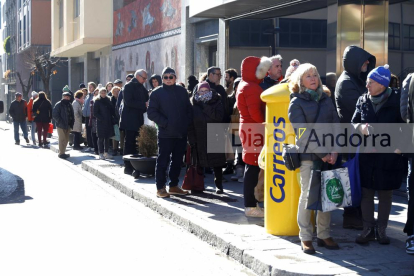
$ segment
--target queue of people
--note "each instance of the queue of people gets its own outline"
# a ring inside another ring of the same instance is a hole
[[[376,67],[376,57],[357,46],[349,46],[344,50],[343,61],[344,70],[338,80],[335,73],[327,73],[325,87],[315,66],[308,63],[300,64],[299,60],[293,59],[283,76],[283,60],[280,54],[269,58],[247,57],[241,62],[241,77],[235,69],[230,68],[224,71],[225,88],[219,83],[223,76],[220,67],[210,67],[205,75],[198,81],[195,76],[189,76],[187,86],[178,83],[175,70],[167,66],[160,75],[155,74],[148,78],[147,72],[142,69],[126,76],[126,85],[119,79],[108,83],[103,87],[92,82],[81,84],[75,94],[64,91],[62,98],[53,108],[43,92],[34,94],[28,105],[17,92],[9,113],[15,118],[15,141],[19,144],[18,127],[22,128],[27,143],[26,117],[37,126],[39,147],[46,144],[45,126],[54,118],[59,136],[59,158],[69,158],[66,149],[70,132],[74,134],[74,149],[97,154],[100,159],[110,159],[119,153],[125,155],[139,153],[136,142],[141,126],[149,123],[155,125],[158,131],[158,149],[155,178],[157,197],[164,198],[174,195],[186,195],[190,193],[179,186],[179,179],[185,153],[189,148],[197,161],[197,165],[206,173],[213,173],[217,194],[225,193],[226,174],[232,174],[231,180],[243,183],[243,196],[246,217],[264,217],[264,212],[255,196],[255,190],[262,172],[258,163],[259,154],[264,144],[264,140],[249,141],[247,135],[240,135],[241,147],[234,147],[233,154],[227,154],[226,139],[234,140],[241,133],[251,132],[263,135],[266,107],[260,96],[263,91],[281,83],[288,83],[291,97],[287,116],[295,129],[302,127],[307,123],[324,123],[330,133],[337,133],[339,123],[349,124],[354,130],[366,136],[370,135],[370,123],[401,123],[412,122],[414,79],[411,74],[399,89],[399,82],[391,73],[388,65]],[[364,244],[376,240],[381,244],[389,244],[390,240],[386,233],[392,201],[392,191],[400,187],[404,174],[403,165],[405,158],[401,149],[397,148],[393,154],[365,152],[360,154],[361,206],[344,208],[342,227],[362,230],[355,243]],[[300,180],[301,192],[298,204],[297,222],[300,230],[299,235],[303,253],[314,254],[311,211],[306,208],[312,169],[341,164],[350,159],[353,154],[339,154],[336,147],[307,147],[305,134],[295,140],[299,149],[307,148],[305,153],[300,153]],[[318,211],[316,216],[317,244],[331,250],[341,249],[330,232],[330,213]],[[408,236],[406,248],[408,254],[414,254],[414,198],[410,196],[407,224],[404,230]],[[408,188],[413,195],[412,155],[406,154],[409,160]],[[138,174],[129,162],[124,160],[124,173],[134,176]],[[209,152],[207,143],[215,139],[220,147],[220,151]],[[374,218],[374,197],[377,192],[379,201],[378,218]],[[87,148],[80,147],[84,123]],[[230,123],[238,125],[235,132]],[[223,126],[209,129],[214,124]]]

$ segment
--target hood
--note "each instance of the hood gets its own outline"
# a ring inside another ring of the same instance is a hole
[[[154,74],[150,77],[149,82],[149,83],[152,89],[154,89],[153,84],[152,86],[152,81],[153,79],[157,79],[160,87],[162,84],[162,80],[160,75]]]
[[[253,82],[259,84],[263,79],[266,75],[272,63],[269,58],[265,57],[260,58],[251,56],[246,58],[242,61],[241,68],[241,77],[243,81],[248,82]]]
[[[343,66],[346,72],[355,77],[361,79],[361,81],[365,82],[368,74],[371,70],[375,68],[376,64],[376,58],[372,55],[363,49],[357,46],[352,45],[347,47],[344,52],[343,59]],[[361,74],[361,68],[363,64],[367,60],[369,60],[368,68],[366,73]]]

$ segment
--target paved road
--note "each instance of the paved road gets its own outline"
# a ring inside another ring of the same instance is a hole
[[[251,271],[229,259],[200,240],[149,210],[139,203],[123,195],[108,185],[69,162],[57,158],[57,154],[47,150],[25,145],[19,146],[14,145],[12,129],[6,130],[2,121],[0,129],[0,249],[0,275],[183,275],[254,275]]]

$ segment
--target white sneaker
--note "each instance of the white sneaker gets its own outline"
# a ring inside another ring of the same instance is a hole
[[[90,152],[91,150],[92,149],[88,147],[84,149],[83,152]]]
[[[412,255],[414,255],[414,235],[413,235],[409,237],[408,238],[406,241],[406,253]]]
[[[256,207],[246,207],[245,210],[245,215],[248,217],[254,217],[263,218],[264,216],[264,210],[258,206]]]
[[[109,152],[105,152],[104,154],[104,158],[107,159],[111,159],[114,157],[111,155],[107,153]]]
[[[101,160],[105,160],[105,158],[103,154],[99,154],[99,159]]]

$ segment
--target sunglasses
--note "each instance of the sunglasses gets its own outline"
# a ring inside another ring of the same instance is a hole
[[[164,76],[163,79],[167,80],[168,79],[172,80],[173,78],[174,80],[174,76]]]

